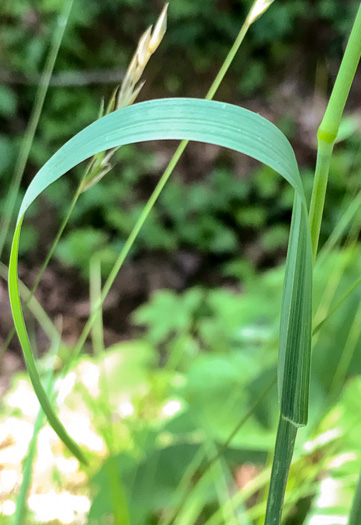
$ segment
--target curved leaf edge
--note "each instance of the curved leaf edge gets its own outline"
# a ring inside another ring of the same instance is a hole
[[[259,115],[243,108],[224,103],[197,99],[163,99],[145,102],[121,109],[98,120],[78,133],[54,154],[38,173],[28,188],[21,205],[12,244],[9,268],[9,295],[15,325],[34,390],[50,424],[63,442],[80,462],[87,463],[86,458],[81,449],[69,435],[55,413],[40,380],[24,319],[19,295],[17,266],[19,242],[22,224],[26,210],[31,204],[49,185],[75,166],[98,152],[118,146],[150,140],[169,139],[185,139],[219,145],[250,156],[271,167],[287,180],[295,189],[295,204],[293,216],[297,214],[297,225],[291,228],[291,236],[287,259],[285,283],[280,332],[286,334],[293,330],[295,309],[293,304],[301,305],[308,319],[301,341],[290,340],[287,336],[280,339],[281,372],[279,376],[281,411],[285,417],[300,426],[307,422],[307,403],[296,394],[302,391],[308,393],[311,328],[311,295],[312,265],[307,207],[302,184],[293,150],[287,139],[277,127]],[[296,383],[285,381],[289,370],[293,370]],[[307,281],[306,287],[302,287],[302,278]],[[308,387],[299,389],[300,380],[303,385]]]

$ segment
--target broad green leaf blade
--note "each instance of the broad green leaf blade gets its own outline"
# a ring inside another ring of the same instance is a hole
[[[50,423],[63,441],[79,459],[83,459],[80,451],[68,435],[54,412],[41,384],[32,352],[22,313],[17,284],[17,269],[18,249],[21,226],[25,212],[34,200],[53,182],[79,163],[99,152],[124,145],[144,141],[166,139],[185,139],[219,145],[250,156],[274,169],[292,185],[295,191],[294,217],[292,221],[291,235],[286,272],[283,312],[281,318],[280,358],[281,370],[279,381],[284,417],[298,424],[305,424],[307,417],[307,406],[300,406],[308,396],[309,372],[308,368],[311,336],[311,272],[310,243],[305,196],[293,150],[287,139],[279,129],[260,115],[230,104],[198,99],[165,99],[146,102],[121,109],[98,120],[80,132],[55,153],[34,178],[25,195],[19,213],[13,241],[9,271],[9,293],[16,328],[23,350],[26,362],[35,391]],[[287,377],[292,373],[291,382]],[[282,401],[287,398],[287,405]]]
[[[275,452],[273,462],[267,505],[265,520],[265,525],[276,525],[280,523],[282,514],[283,502],[288,476],[288,474],[292,459],[295,441],[297,433],[297,428],[293,423],[286,420],[281,416],[279,422],[277,433]]]
[[[152,140],[181,139],[210,143],[232,149],[250,156],[271,167],[281,175],[293,186],[303,201],[304,199],[303,188],[293,150],[287,139],[279,129],[260,115],[234,105],[200,99],[164,99],[145,102],[120,109],[98,120],[81,131],[56,152],[37,174],[25,194],[18,216],[18,222],[29,206],[44,189],[73,167],[96,153],[115,147]]]
[[[309,387],[311,333],[312,315],[312,257],[309,227],[307,221],[307,211],[295,194],[289,243],[288,248],[282,306],[280,329],[279,362],[278,377],[279,397],[281,404],[281,413],[284,418],[298,426],[302,426],[307,423],[308,411]]]

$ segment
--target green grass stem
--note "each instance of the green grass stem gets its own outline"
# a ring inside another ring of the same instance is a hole
[[[225,76],[235,57],[250,27],[255,20],[252,20],[249,16],[258,0],[255,0],[235,40],[222,65],[206,95],[205,99],[209,100],[213,99]]]
[[[8,193],[5,203],[2,219],[0,225],[0,258],[1,258],[8,233],[21,182],[33,141],[45,100],[54,66],[68,21],[74,0],[64,0],[63,7],[58,17],[49,51],[35,96],[34,103],[29,122],[23,139]]]
[[[328,143],[334,143],[336,139],[344,109],[359,62],[361,53],[361,5],[360,3],[356,16],[337,76],[335,82],[324,116],[318,130],[318,135],[319,139]]]
[[[310,207],[310,226],[312,245],[312,253],[313,261],[315,261],[317,253],[320,232],[324,206],[330,166],[334,144],[326,142],[318,138],[318,144],[316,166],[315,175]]]
[[[104,285],[99,303],[97,307],[91,315],[86,323],[74,350],[77,356],[82,350],[92,326],[96,319],[96,310],[101,308],[110,290],[112,285],[133,245],[139,233],[157,200],[179,161],[189,142],[188,140],[181,141],[166,168],[151,196],[144,207],[142,212],[126,241],[113,266]],[[231,65],[252,23],[248,15],[232,46],[205,97],[206,100],[212,100]],[[256,4],[258,0],[255,0],[251,8]]]
[[[117,468],[115,438],[112,424],[106,424],[102,426],[101,433],[108,450],[109,457],[106,463],[106,470],[108,477],[113,514],[114,524],[125,525],[130,525],[130,518],[128,505],[123,482]],[[97,254],[90,259],[90,301],[92,310],[96,308],[101,292],[101,261]],[[107,382],[107,378],[103,363],[100,363],[100,380],[101,392],[100,403],[93,406],[95,417],[97,411],[105,412],[103,417],[109,421],[111,417],[111,411],[110,396]],[[105,350],[104,345],[104,341],[102,311],[96,310],[97,316],[91,332],[94,353],[100,357]]]
[[[340,67],[324,116],[318,129],[317,137],[318,141],[318,145],[315,176],[310,208],[310,224],[312,244],[312,250],[313,260],[316,259],[326,191],[329,171],[333,148],[337,135],[343,112],[361,55],[361,5],[360,3]]]

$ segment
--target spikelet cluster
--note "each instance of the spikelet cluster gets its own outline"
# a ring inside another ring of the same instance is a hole
[[[136,99],[144,84],[141,78],[145,68],[150,58],[160,44],[166,31],[167,25],[167,12],[168,4],[166,4],[163,9],[154,27],[150,26],[143,34],[140,39],[138,45],[127,70],[121,86],[116,88],[105,109],[102,105],[100,112],[99,118],[121,108],[131,105]],[[118,148],[114,148],[108,151],[99,153],[92,157],[87,167],[80,191],[83,192],[89,189],[105,176],[113,167],[110,160]]]

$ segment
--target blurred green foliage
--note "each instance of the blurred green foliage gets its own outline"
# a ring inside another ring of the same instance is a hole
[[[216,159],[210,174],[205,173],[195,182],[183,181],[183,174],[170,182],[157,207],[138,239],[137,252],[186,250],[208,255],[213,264],[226,274],[242,278],[254,246],[257,252],[250,264],[267,265],[284,255],[287,239],[291,199],[291,193],[264,168],[251,169],[240,181],[232,174],[238,171],[232,160]],[[141,32],[155,20],[162,5],[155,1],[88,1],[85,10],[82,0],[75,1],[55,68],[54,85],[50,87],[45,106],[31,152],[24,184],[26,185],[34,173],[63,142],[97,117],[100,100],[110,95],[106,72],[112,71],[119,78],[127,66]],[[358,2],[286,0],[274,2],[271,9],[253,26],[219,94],[220,98],[244,104],[244,98],[261,96],[270,98],[297,55],[305,54],[308,61],[299,61],[298,75],[308,79],[318,60],[338,58]],[[178,0],[170,2],[167,33],[146,74],[149,83],[141,97],[178,95],[203,96],[210,82],[239,30],[250,3],[242,0],[197,2]],[[5,83],[0,86],[0,114],[3,120],[0,131],[1,177],[5,186],[9,183],[20,141],[26,123],[55,22],[62,5],[61,0],[42,0],[35,3],[16,0],[2,2],[0,7],[2,64]],[[70,227],[57,252],[57,257],[87,275],[87,263],[78,240],[83,234],[87,239],[93,234],[92,247],[102,255],[107,270],[134,223],[153,184],[144,174],[159,174],[153,151],[132,147],[119,152],[114,174],[81,197]],[[335,162],[336,177],[331,178],[330,191],[331,205],[325,210],[326,235],[335,225],[344,190],[350,184],[346,169],[354,162],[355,145],[341,149]],[[74,177],[49,189],[47,197],[54,214],[54,228],[64,214],[76,185]],[[23,254],[36,251],[39,242],[49,243],[51,239],[36,239],[30,226],[24,233]],[[317,55],[308,51],[309,35],[318,40]],[[289,137],[297,139],[297,130],[290,122],[284,122],[290,132]],[[313,176],[306,165],[305,177],[309,187]],[[274,196],[284,195],[275,205]],[[2,192],[0,204],[7,195]]]
[[[240,293],[230,290],[192,288],[181,294],[166,290],[156,292],[149,302],[133,312],[133,323],[144,328],[143,338],[114,345],[98,357],[83,356],[71,369],[76,380],[74,389],[64,401],[70,410],[87,410],[96,432],[99,436],[113,436],[113,455],[104,459],[95,455],[89,475],[93,503],[88,516],[88,523],[106,523],[113,511],[110,495],[109,465],[115,466],[124,487],[133,525],[165,523],[173,515],[187,523],[204,523],[224,506],[224,513],[230,498],[238,498],[236,513],[241,523],[247,523],[245,507],[249,514],[249,522],[262,514],[262,494],[268,477],[267,473],[256,483],[257,470],[252,471],[250,485],[255,484],[242,506],[240,499],[244,493],[236,489],[237,470],[247,466],[266,467],[267,455],[273,451],[273,432],[277,422],[276,385],[265,395],[229,445],[223,450],[222,446],[265,387],[276,376],[278,319],[283,269],[275,269],[260,275]],[[300,430],[294,462],[290,474],[285,510],[296,523],[310,523],[313,516],[347,514],[359,467],[360,446],[358,406],[361,366],[361,324],[357,322],[361,290],[325,323],[323,330],[314,338],[310,425]],[[358,275],[359,248],[332,251],[315,268],[314,311],[322,319]],[[91,377],[95,377],[94,364],[102,374],[107,388],[92,386]],[[340,364],[347,356],[348,360],[341,383],[334,382]],[[216,457],[219,450],[222,458],[207,469],[208,461]],[[354,330],[354,342],[351,354],[349,335]],[[331,485],[333,497],[329,497]]]

